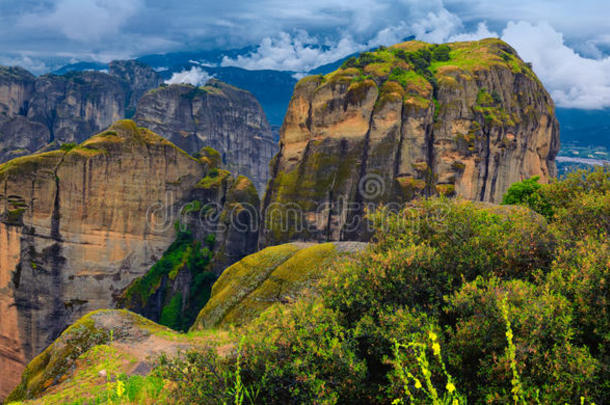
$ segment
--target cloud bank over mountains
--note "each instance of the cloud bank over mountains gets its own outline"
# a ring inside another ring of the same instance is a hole
[[[255,2],[240,0],[211,1],[183,0],[179,4],[165,0],[3,0],[0,4],[0,64],[19,64],[39,74],[49,70],[49,59],[61,57],[61,62],[83,60],[107,61],[111,59],[135,57],[143,54],[190,50],[235,48],[255,45],[255,52],[222,60],[222,66],[236,66],[248,69],[270,69],[304,72],[354,53],[382,45],[390,45],[410,36],[429,42],[471,40],[494,36],[509,42],[534,68],[560,107],[591,108],[610,107],[610,33],[606,25],[610,14],[605,0],[590,0],[586,2],[505,0],[432,0],[424,2],[415,0],[308,0],[263,0]],[[203,69],[184,72],[184,77],[174,79],[189,81],[206,80]]]

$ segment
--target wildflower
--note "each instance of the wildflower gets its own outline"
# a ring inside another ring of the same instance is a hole
[[[125,392],[124,382],[121,380],[120,379],[117,383],[117,385],[116,392],[118,397],[121,398]]]
[[[430,331],[429,334],[429,338],[434,342],[438,341],[437,340],[437,335],[432,331]]]
[[[453,383],[449,382],[448,382],[446,386],[447,391],[450,393],[451,393],[455,391],[455,387]]]
[[[440,346],[438,343],[433,343],[432,348],[435,356],[439,356],[441,351]]]
[[[422,386],[421,382],[417,379],[415,379],[415,388],[417,389],[421,389],[422,387]]]
[[[454,398],[452,402],[452,405],[459,405],[459,403],[458,399]]]

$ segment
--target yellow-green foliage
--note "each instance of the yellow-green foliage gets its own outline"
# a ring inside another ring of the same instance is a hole
[[[227,201],[230,205],[232,203],[249,204],[254,207],[258,207],[259,203],[259,199],[257,191],[252,182],[249,178],[240,175],[236,178],[228,194]]]
[[[362,81],[356,81],[350,84],[348,88],[347,99],[352,104],[360,104],[366,97],[370,89],[377,87],[374,81],[370,79],[367,79]]]
[[[97,327],[93,317],[98,311],[87,315],[68,328],[55,342],[29,363],[23,374],[21,384],[9,395],[7,402],[34,398],[53,385],[58,384],[72,365],[75,360],[92,347],[110,342],[110,334],[108,330]]]
[[[30,155],[16,158],[0,165],[0,179],[12,175],[20,176],[27,173],[33,173],[39,170],[44,169],[52,170],[59,162],[64,153],[61,151],[52,151],[39,154]]]
[[[436,61],[432,63],[431,68],[434,72],[445,66],[454,66],[459,68],[464,72],[472,74],[480,70],[488,69],[493,66],[506,67],[515,73],[523,73],[534,76],[526,64],[516,56],[514,50],[504,42],[498,39],[490,38],[478,41],[458,42],[448,44],[451,48],[448,61]]]
[[[224,316],[219,325],[235,324],[240,325],[246,323],[259,315],[273,304],[279,302],[289,302],[297,299],[300,292],[310,286],[324,275],[324,269],[328,267],[331,262],[337,259],[338,254],[333,243],[325,243],[304,248],[298,251],[290,258],[276,267],[261,284],[242,300],[239,304],[232,307]]]
[[[473,110],[482,114],[486,124],[498,126],[514,126],[519,117],[514,117],[502,107],[502,101],[496,93],[490,93],[483,87],[478,93],[476,103]]]
[[[199,330],[203,328],[216,326],[220,323],[227,312],[237,305],[248,295],[262,284],[267,278],[279,265],[287,260],[301,248],[295,244],[287,244],[268,248],[246,257],[225,270],[213,286],[210,299],[197,318],[191,330]]]
[[[221,169],[213,169],[208,172],[207,176],[202,179],[197,183],[196,187],[203,189],[221,189],[223,185],[227,181],[231,178],[231,174],[229,171]]]
[[[209,169],[216,168],[220,168],[222,161],[220,153],[213,148],[208,146],[201,148],[199,153],[201,161],[205,163]]]

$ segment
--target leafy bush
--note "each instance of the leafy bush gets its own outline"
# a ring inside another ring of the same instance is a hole
[[[596,385],[595,376],[599,365],[586,349],[572,343],[571,310],[568,300],[559,294],[538,288],[533,284],[519,280],[502,281],[496,278],[486,279],[480,278],[465,285],[449,299],[448,313],[457,321],[454,328],[449,334],[448,342],[449,360],[452,369],[461,371],[456,377],[460,387],[464,388],[469,400],[503,403],[510,403],[513,377],[504,328],[505,322],[502,312],[502,301],[506,299],[516,352],[517,371],[520,376],[527,402],[532,403],[537,398],[543,403],[576,402],[582,394],[592,395],[588,388]]]
[[[344,401],[357,401],[361,396],[365,368],[361,360],[355,356],[355,342],[346,335],[338,320],[336,313],[320,304],[303,301],[287,309],[277,306],[266,312],[248,327],[243,347],[243,381],[246,386],[254,386],[257,382],[265,381],[259,388],[260,396],[265,404],[312,403],[327,404],[336,403],[340,398]]]
[[[511,186],[503,199],[503,203],[525,205],[547,217],[554,224],[554,228],[561,237],[573,240],[578,240],[588,235],[593,235],[601,236],[610,234],[610,167],[598,167],[593,170],[582,170],[571,173],[563,179],[546,185],[537,185],[537,178],[529,179]]]
[[[591,237],[587,237],[571,247],[559,249],[557,258],[553,265],[552,271],[548,274],[545,287],[566,297],[571,304],[573,315],[574,338],[577,342],[586,346],[595,357],[600,359],[601,365],[599,379],[605,392],[610,392],[610,243],[606,240],[601,240]]]
[[[60,146],[60,150],[66,152],[68,152],[76,147],[78,145],[75,143],[64,143]]]
[[[538,182],[540,178],[539,175],[531,178],[512,184],[503,197],[502,204],[509,205],[522,205],[527,206],[548,218],[551,218],[553,214],[553,210],[549,202],[544,198],[540,192],[542,185]]]
[[[384,208],[369,216],[378,229],[373,244],[365,253],[333,265],[313,292],[291,305],[276,305],[238,331],[244,338],[241,349],[222,358],[210,353],[193,355],[193,366],[171,359],[165,366],[181,373],[165,375],[177,385],[175,394],[186,402],[211,403],[234,400],[236,396],[253,403],[372,404],[400,403],[492,403],[583,403],[585,398],[600,404],[610,401],[609,319],[610,251],[607,241],[593,225],[560,231],[571,214],[583,219],[595,210],[565,202],[555,188],[565,188],[580,200],[605,201],[605,176],[588,174],[583,183],[573,179],[547,186],[533,180],[513,189],[512,197],[529,204],[531,195],[538,194],[553,207],[552,224],[526,207],[493,205],[441,198],[417,201],[397,213]],[[575,229],[585,235],[579,242]]]
[[[553,236],[549,231],[545,219],[527,209],[515,207],[502,207],[461,200],[451,200],[444,198],[435,198],[415,202],[409,207],[398,213],[381,210],[370,216],[379,231],[376,235],[376,251],[389,252],[411,244],[433,247],[440,263],[439,271],[447,273],[447,278],[473,280],[478,276],[495,274],[500,277],[531,278],[535,271],[548,269],[553,259],[555,243]]]
[[[442,62],[450,60],[450,48],[449,46],[445,44],[440,44],[442,45],[437,45],[432,47],[432,60]]]
[[[174,399],[176,404],[192,404],[196,403],[219,404],[232,402],[233,396],[229,388],[233,377],[228,362],[219,357],[215,347],[206,347],[199,350],[191,350],[171,358],[163,355],[159,358],[152,375],[155,377],[174,382]]]

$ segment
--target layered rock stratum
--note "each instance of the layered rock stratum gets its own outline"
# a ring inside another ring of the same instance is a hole
[[[244,177],[234,178],[229,173],[214,168],[210,153],[197,160],[158,135],[126,119],[77,146],[15,159],[0,166],[0,396],[7,394],[17,382],[25,364],[46,347],[69,325],[91,310],[116,307],[118,296],[135,280],[144,276],[176,238],[176,225],[189,227],[195,238],[213,235],[216,242],[215,254],[219,263],[230,264],[256,249],[256,233],[248,229],[217,225],[242,214],[244,205],[258,207],[258,197],[252,183]],[[205,207],[208,221],[197,221],[193,207],[185,214],[186,206]]]
[[[189,85],[171,85],[150,91],[139,101],[134,120],[140,125],[148,128],[165,137],[189,153],[195,153],[205,146],[210,146],[221,153],[223,165],[234,174],[244,175],[251,179],[261,194],[264,192],[269,176],[269,162],[277,151],[277,146],[262,108],[252,94],[212,78],[203,88]]]
[[[551,98],[531,69],[509,45],[495,38],[478,41],[433,45],[417,41],[406,42],[361,55],[345,62],[341,68],[331,74],[306,77],[297,83],[281,131],[280,152],[272,164],[272,177],[263,207],[266,214],[262,244],[270,245],[293,240],[358,240],[369,238],[362,217],[366,209],[381,203],[404,202],[418,196],[440,194],[487,202],[498,202],[511,183],[538,175],[544,183],[556,175],[554,160],[559,148],[559,130]]]

